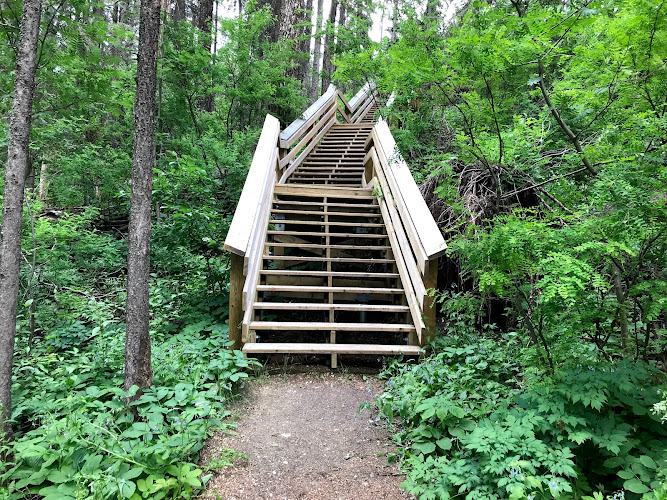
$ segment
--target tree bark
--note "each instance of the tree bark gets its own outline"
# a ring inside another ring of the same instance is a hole
[[[393,5],[392,24],[390,41],[395,42],[398,36],[398,32],[397,27],[399,22],[400,16],[400,9],[399,0],[393,0]]]
[[[16,320],[21,252],[22,219],[25,182],[29,159],[29,143],[37,57],[37,50],[41,12],[41,0],[24,0],[22,13],[16,66],[15,89],[9,121],[8,155],[5,177],[2,222],[0,235],[0,441],[12,439],[12,430],[10,422],[12,404],[11,397],[13,355],[16,329]]]
[[[204,50],[210,54],[211,50],[213,35],[212,31],[213,17],[213,10],[214,4],[213,0],[200,0],[197,20],[197,27],[200,31],[201,37],[201,44]],[[213,93],[209,93],[198,102],[198,106],[202,111],[211,112],[214,110],[214,97]]]
[[[338,7],[338,0],[332,0],[329,13],[326,34],[325,38],[323,60],[322,91],[325,92],[331,82],[331,75],[333,72],[333,67],[331,57],[331,50],[334,44],[335,29],[336,21],[336,15]]]
[[[321,30],[322,28],[323,0],[318,0],[317,7],[316,23],[315,23],[313,32],[315,37],[311,83],[311,97],[314,102],[320,95],[319,90],[320,65],[322,42]]]
[[[185,11],[186,9],[185,0],[175,0],[174,8],[172,14],[172,20],[176,23],[185,20]]]
[[[585,154],[577,136],[573,133],[569,127],[564,121],[548,95],[544,81],[543,68],[543,63],[540,59],[538,63],[539,85],[541,92],[550,111],[562,130],[572,142],[577,152],[578,152],[585,167],[591,175],[596,176],[598,172],[588,159]]]
[[[140,10],[139,47],[137,59],[137,85],[134,104],[134,132],[132,170],[132,183],[128,243],[128,264],[126,320],[125,369],[124,387],[126,391],[135,384],[141,389],[151,386],[153,376],[151,362],[151,351],[149,329],[149,298],[152,173],[155,162],[154,130],[157,76],[157,58],[160,22],[160,0],[142,0]]]

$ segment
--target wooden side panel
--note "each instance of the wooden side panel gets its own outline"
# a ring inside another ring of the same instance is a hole
[[[263,198],[267,184],[267,179],[271,171],[275,172],[274,168],[278,138],[280,131],[280,124],[277,118],[267,114],[264,125],[241,196],[224,245],[225,249],[235,254],[245,256],[250,242],[257,212]]]
[[[376,133],[384,154],[388,161],[389,166],[397,182],[400,192],[424,249],[429,260],[443,255],[447,249],[444,239],[427,206],[405,162],[396,149],[396,145],[388,126],[381,117],[375,127]]]
[[[229,303],[229,340],[235,343],[229,348],[236,350],[243,347],[241,326],[243,319],[242,294],[245,280],[243,272],[244,260],[242,256],[232,253],[231,258],[230,292]]]
[[[314,123],[317,118],[330,107],[331,103],[336,101],[337,91],[333,85],[330,85],[326,93],[322,95],[319,99],[304,112],[303,116],[290,124],[280,135],[280,148],[288,148],[300,138],[304,130]]]

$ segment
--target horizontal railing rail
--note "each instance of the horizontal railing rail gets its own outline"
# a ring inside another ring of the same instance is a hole
[[[279,183],[283,184],[298,167],[324,136],[332,126],[339,123],[338,113],[346,123],[359,123],[365,116],[371,108],[376,99],[374,83],[365,84],[348,102],[341,92],[331,85],[323,95],[305,111],[303,115],[288,126],[280,135],[280,144]]]

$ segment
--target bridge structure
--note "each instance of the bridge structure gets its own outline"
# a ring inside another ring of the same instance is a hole
[[[268,114],[224,246],[232,254],[229,309],[230,341],[246,353],[329,354],[334,368],[339,354],[418,355],[435,331],[435,314],[432,290],[436,288],[438,261],[446,249],[445,242],[384,120],[377,117],[381,102],[373,84],[367,84],[349,101],[333,85],[293,123],[281,131],[279,120]]]

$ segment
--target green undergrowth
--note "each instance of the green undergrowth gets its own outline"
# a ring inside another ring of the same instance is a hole
[[[401,487],[422,499],[465,498],[469,499],[624,498],[667,498],[663,485],[667,469],[667,431],[651,407],[664,398],[664,377],[654,368],[642,362],[593,362],[562,369],[552,376],[530,374],[523,370],[520,351],[510,337],[494,340],[478,337],[459,337],[441,341],[432,355],[421,363],[392,363],[382,374],[388,379],[384,393],[376,400],[381,416],[400,429],[395,435],[402,467],[408,475]]]
[[[257,363],[243,358],[241,351],[228,351],[227,326],[205,320],[185,326],[175,335],[153,336],[154,385],[129,406],[123,400],[136,392],[136,386],[126,393],[121,388],[123,384],[124,330],[120,324],[105,325],[88,344],[56,350],[45,343],[20,354],[15,372],[15,405],[13,414],[18,430],[12,460],[2,464],[0,498],[7,499],[42,497],[48,500],[95,499],[133,499],[192,498],[210,479],[209,467],[198,468],[199,453],[209,432],[215,428],[225,429],[233,424],[224,419],[229,416],[226,406],[247,374],[244,369]]]

